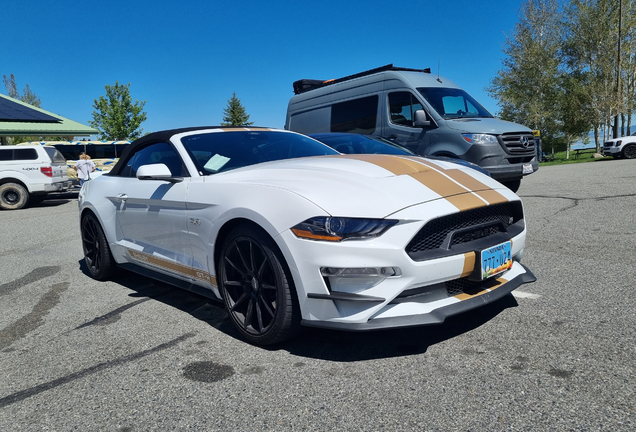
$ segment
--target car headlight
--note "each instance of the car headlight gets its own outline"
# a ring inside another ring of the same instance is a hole
[[[496,136],[488,134],[476,134],[466,133],[461,135],[466,141],[470,143],[481,144],[497,144],[498,142]]]
[[[327,241],[336,242],[353,239],[366,239],[380,236],[389,228],[397,223],[397,220],[332,217],[313,217],[291,228],[292,232],[299,238],[322,241]]]
[[[622,140],[620,140],[615,143],[615,147],[619,147],[622,143]]]

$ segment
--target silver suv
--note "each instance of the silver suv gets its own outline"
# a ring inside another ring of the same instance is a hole
[[[0,209],[8,210],[19,209],[25,206],[28,202],[35,203],[45,199],[48,193],[65,191],[72,185],[68,177],[66,162],[61,153],[53,147],[37,145],[21,145],[19,146],[0,146]]]

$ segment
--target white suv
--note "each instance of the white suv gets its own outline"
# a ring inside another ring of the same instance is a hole
[[[636,133],[629,136],[622,137],[611,140],[604,143],[602,152],[604,156],[612,156],[616,158],[621,157],[628,159],[632,159],[636,158]]]
[[[71,183],[68,177],[66,162],[61,153],[53,147],[37,145],[0,146],[0,209],[10,210],[23,208],[28,202],[38,202],[45,198],[48,193],[64,191],[70,187]]]

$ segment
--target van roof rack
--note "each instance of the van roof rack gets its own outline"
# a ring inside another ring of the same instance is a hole
[[[427,73],[431,73],[430,68],[422,69],[412,69],[408,68],[394,67],[392,63],[387,65],[383,66],[355,74],[336,79],[325,80],[303,79],[294,82],[293,84],[294,92],[296,95],[319,88],[329,85],[381,72],[386,71],[403,71]]]

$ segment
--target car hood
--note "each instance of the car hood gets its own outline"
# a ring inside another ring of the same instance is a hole
[[[292,159],[260,164],[207,177],[206,181],[217,183],[230,183],[234,186],[241,184],[249,187],[252,194],[256,185],[283,189],[309,200],[329,214],[334,216],[383,218],[408,207],[435,200],[444,200],[444,205],[450,205],[448,212],[453,212],[453,206],[462,210],[515,199],[515,195],[499,183],[475,170],[449,162],[429,160],[419,157],[361,154]]]
[[[478,133],[499,134],[515,132],[522,132],[533,133],[530,129],[524,126],[514,123],[496,118],[465,118],[461,119],[455,119],[445,120],[449,128],[466,133]]]

